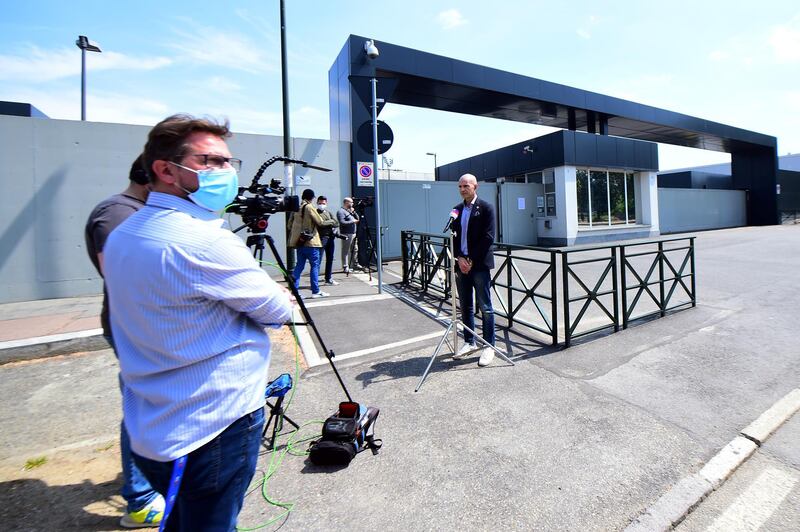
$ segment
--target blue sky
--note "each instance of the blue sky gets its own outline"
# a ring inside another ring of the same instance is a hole
[[[748,2],[729,0],[651,2],[643,1],[416,1],[287,0],[291,122],[293,137],[329,138],[327,71],[350,33],[610,95],[777,136],[780,154],[800,153],[800,3],[789,1]],[[281,135],[279,0],[225,2],[191,1],[4,1],[0,23],[0,100],[30,102],[54,119],[80,119],[80,51],[73,43],[81,33],[101,45],[103,54],[87,54],[88,81],[87,118],[94,121],[151,124],[176,111],[230,118],[234,131]],[[545,133],[550,130],[531,125],[390,105],[380,115],[395,131],[395,144],[388,154],[396,169],[432,172],[433,160],[426,152],[437,152],[439,165]],[[726,154],[660,146],[661,169],[730,160]]]

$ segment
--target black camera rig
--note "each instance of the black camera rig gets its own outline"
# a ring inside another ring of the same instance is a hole
[[[353,198],[354,208],[359,211],[363,211],[366,207],[370,207],[374,205],[374,196],[367,196],[363,197],[357,197]]]
[[[250,185],[246,187],[239,187],[239,192],[233,202],[226,207],[225,212],[240,215],[244,224],[252,232],[263,232],[268,225],[268,217],[277,212],[295,212],[299,210],[300,202],[299,197],[295,195],[285,195],[285,188],[278,179],[271,179],[269,184],[259,184],[260,180],[267,168],[276,162],[299,164],[303,167],[324,171],[330,171],[330,169],[309,164],[305,161],[279,156],[273,156],[262,164],[254,176]]]

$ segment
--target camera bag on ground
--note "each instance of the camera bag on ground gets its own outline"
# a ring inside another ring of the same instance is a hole
[[[380,411],[375,407],[365,407],[353,402],[342,402],[339,406],[339,410],[325,421],[322,431],[322,438],[311,443],[309,448],[311,461],[317,465],[348,465],[356,454],[368,448],[372,450],[373,454],[377,454],[383,442],[374,438],[374,424]]]

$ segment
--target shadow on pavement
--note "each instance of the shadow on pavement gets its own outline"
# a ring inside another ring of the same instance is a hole
[[[3,524],[3,531],[55,530],[98,531],[119,530],[120,515],[124,510],[121,500],[113,497],[118,494],[122,481],[120,473],[115,480],[95,484],[88,480],[73,484],[52,486],[40,479],[31,478],[0,482],[0,520]]]

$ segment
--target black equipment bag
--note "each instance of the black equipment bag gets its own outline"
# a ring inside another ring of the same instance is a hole
[[[321,439],[311,443],[309,449],[309,458],[315,465],[348,465],[357,453],[369,447],[375,455],[382,445],[382,441],[374,439],[374,424],[380,411],[375,407],[364,407],[352,402],[341,402],[337,412],[326,420],[323,426]]]

